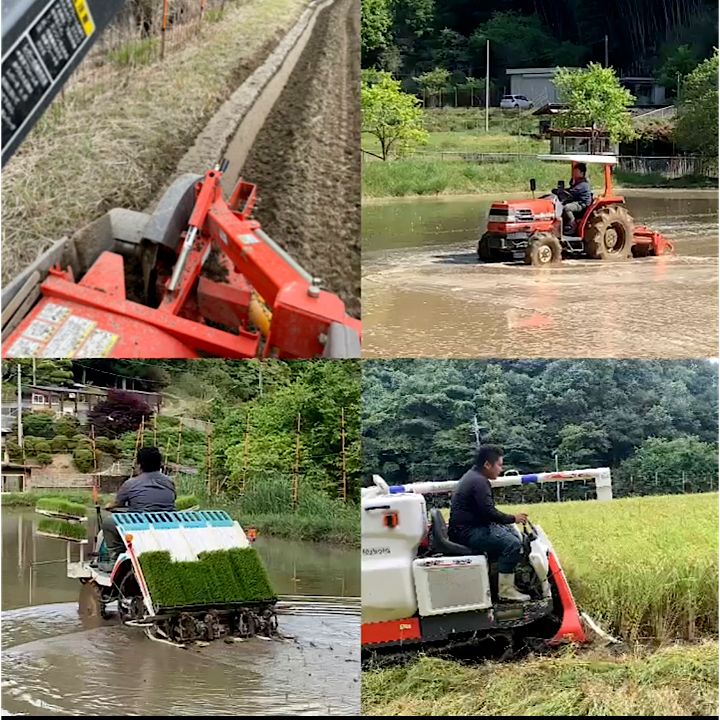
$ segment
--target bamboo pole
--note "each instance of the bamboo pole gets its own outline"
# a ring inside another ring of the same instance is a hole
[[[209,497],[213,494],[212,481],[212,462],[213,458],[212,447],[212,442],[213,428],[212,424],[207,423],[206,430],[206,462],[207,484],[207,492]],[[216,486],[216,494],[218,494],[218,488]]]
[[[178,435],[178,439],[176,457],[176,464],[179,468],[180,463],[180,459],[182,440],[183,418],[181,417],[180,419]]]
[[[347,500],[347,485],[346,464],[345,441],[345,430],[344,407],[341,407],[341,448],[342,470],[342,498],[345,503]]]
[[[241,494],[245,493],[249,462],[249,444],[251,420],[250,421],[251,415],[248,411],[244,442],[243,455],[243,471],[240,490]]]
[[[293,478],[293,491],[292,493],[293,509],[297,510],[299,499],[299,471],[300,449],[300,440],[301,416],[299,413],[297,419],[297,427],[296,450],[295,462]]]

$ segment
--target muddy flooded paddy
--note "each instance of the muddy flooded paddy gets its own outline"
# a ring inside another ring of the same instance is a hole
[[[366,205],[363,209],[363,349],[365,357],[491,358],[557,357],[687,358],[717,355],[718,259],[718,194],[713,191],[627,191],[622,193],[637,224],[644,224],[661,232],[675,244],[676,255],[614,263],[570,259],[551,269],[532,268],[521,263],[479,263],[476,254],[477,242],[485,226],[492,197],[412,199]]]
[[[80,619],[77,612],[78,583],[65,577],[65,543],[33,535],[36,516],[31,511],[2,510],[3,561],[2,572],[2,712],[9,715],[357,715],[359,711],[359,602],[337,600],[337,610],[329,611],[319,597],[358,598],[361,591],[357,550],[260,537],[256,543],[277,594],[294,597],[286,605],[293,606],[292,612],[279,612],[279,628],[287,639],[271,641],[255,638],[242,643],[226,644],[220,641],[184,649],[151,642],[139,629],[124,627],[116,620]]]

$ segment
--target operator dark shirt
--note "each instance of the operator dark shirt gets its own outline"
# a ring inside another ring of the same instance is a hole
[[[581,203],[585,209],[590,206],[592,202],[592,197],[590,183],[585,179],[583,179],[570,187],[568,191],[572,197],[572,201]]]
[[[477,467],[473,466],[462,476],[456,489],[452,495],[448,536],[451,541],[462,543],[468,531],[480,527],[486,527],[493,523],[506,525],[514,522],[514,516],[503,513],[496,508],[492,494],[490,482]]]
[[[116,506],[139,512],[175,511],[175,503],[176,493],[173,481],[169,477],[158,471],[142,473],[125,481],[119,489],[116,498]]]

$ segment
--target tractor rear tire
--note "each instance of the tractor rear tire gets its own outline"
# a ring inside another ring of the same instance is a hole
[[[489,247],[489,233],[485,233],[481,238],[478,244],[477,252],[479,261],[484,262],[491,262],[493,258],[493,254]]]
[[[585,251],[588,257],[608,261],[625,261],[633,255],[634,235],[634,222],[627,209],[619,205],[612,205],[603,207],[593,213],[592,217],[588,219],[585,229],[584,238]]]
[[[559,264],[562,259],[562,247],[559,239],[551,233],[538,233],[531,236],[528,243],[525,254],[525,264],[540,267],[546,267]]]

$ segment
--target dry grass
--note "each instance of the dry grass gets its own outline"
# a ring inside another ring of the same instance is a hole
[[[708,641],[698,645],[666,647],[650,655],[640,651],[620,657],[612,657],[598,653],[575,653],[571,651],[555,658],[537,658],[514,664],[489,663],[476,667],[465,667],[453,662],[424,658],[407,666],[363,674],[362,715],[495,716],[713,716],[717,714],[718,692],[718,643]]]
[[[239,7],[229,3],[222,20],[204,26],[201,36],[169,51],[163,63],[157,61],[130,71],[120,68],[115,75],[103,72],[97,82],[83,82],[56,100],[3,171],[2,238],[3,284],[58,239],[71,233],[115,206],[139,210],[145,208],[208,120],[248,73],[261,61],[271,45],[292,25],[306,5],[305,0],[254,0]]]

